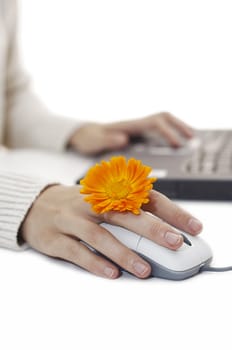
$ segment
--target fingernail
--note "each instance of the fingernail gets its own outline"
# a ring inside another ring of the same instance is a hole
[[[188,226],[191,231],[195,233],[199,233],[202,229],[202,223],[198,220],[194,218],[191,218],[188,223]]]
[[[182,238],[181,237],[180,235],[172,232],[166,232],[165,237],[165,239],[169,244],[174,245],[178,244]]]
[[[133,265],[135,271],[140,275],[144,275],[148,272],[149,268],[148,266],[138,261],[136,261]]]
[[[105,267],[104,272],[105,275],[109,278],[113,278],[115,274],[115,270],[109,267]]]

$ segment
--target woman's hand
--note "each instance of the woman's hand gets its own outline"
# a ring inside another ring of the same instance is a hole
[[[170,249],[175,250],[183,244],[183,238],[177,229],[179,229],[194,235],[199,233],[202,228],[202,224],[188,213],[176,205],[163,195],[155,191],[150,191],[150,202],[142,207],[140,216],[129,213],[109,212],[103,215],[96,215],[85,201],[80,193],[80,186],[69,186],[54,185],[44,190],[32,206],[22,226],[22,238],[33,248],[47,255],[63,259],[73,263],[99,276],[115,279],[120,276],[120,272],[115,263],[141,279],[149,276],[151,271],[150,265],[135,253],[122,244],[105,229],[98,224],[104,222],[122,226],[152,240],[157,243]],[[98,255],[88,247],[90,246],[108,258]]]
[[[84,154],[94,154],[102,151],[118,149],[124,147],[128,144],[130,136],[135,135],[141,135],[145,132],[154,130],[162,136],[174,147],[178,147],[182,145],[181,138],[191,138],[193,135],[193,131],[187,124],[168,113],[164,112],[139,119],[105,124],[92,123],[83,125],[73,134],[69,142],[70,145],[78,151]]]

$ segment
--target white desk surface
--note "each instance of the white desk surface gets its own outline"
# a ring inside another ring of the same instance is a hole
[[[1,283],[0,288],[0,342],[2,350],[25,349],[23,350],[60,349],[70,350],[75,349],[134,349],[189,349],[231,349],[232,281],[232,272],[218,273],[203,273],[186,281],[176,282],[158,279],[139,280],[126,274],[114,281],[96,277],[72,265],[46,257],[31,250],[18,253],[0,248]],[[232,203],[220,202],[191,202],[187,201],[178,203],[198,217],[204,222],[204,230],[202,236],[212,247],[214,254],[213,266],[232,265]]]

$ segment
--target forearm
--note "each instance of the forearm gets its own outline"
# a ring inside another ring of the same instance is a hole
[[[19,174],[1,170],[0,173],[0,246],[3,247],[16,250],[21,250],[26,248],[26,245],[19,242],[18,237],[19,229],[27,213],[35,200],[42,190],[48,186],[48,182]]]
[[[74,120],[53,115],[43,104],[31,90],[29,86],[25,86],[22,90],[18,89],[11,94],[8,100],[6,123],[6,145],[11,148],[41,148],[59,151],[64,149],[75,129],[81,124]]]

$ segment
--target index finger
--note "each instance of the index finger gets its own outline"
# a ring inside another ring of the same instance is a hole
[[[158,191],[152,190],[149,195],[149,202],[142,207],[143,210],[150,212],[155,215],[164,220],[168,223],[176,227],[177,228],[189,233],[193,235],[200,233],[203,227],[202,223],[199,220],[183,209],[181,208],[172,201]]]
[[[178,130],[185,136],[188,138],[190,138],[192,137],[194,133],[192,128],[187,124],[183,121],[179,119],[168,113],[165,114],[165,119],[173,126]]]

